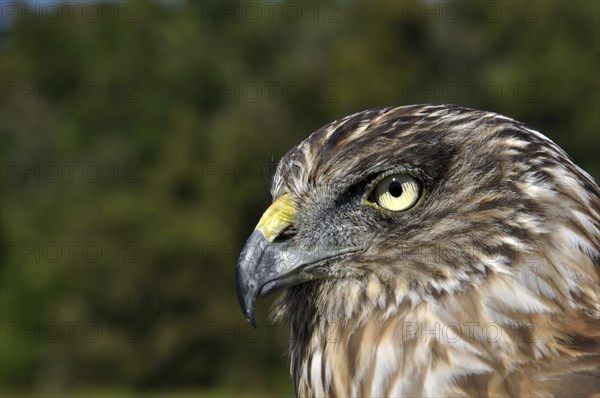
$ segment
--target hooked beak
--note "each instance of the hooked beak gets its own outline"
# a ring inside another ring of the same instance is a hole
[[[277,199],[264,213],[257,226],[244,245],[238,260],[236,278],[238,299],[241,308],[247,320],[255,327],[254,304],[257,298],[261,298],[275,292],[319,277],[313,271],[327,260],[349,252],[356,251],[356,247],[345,250],[300,250],[290,241],[275,242],[275,239],[287,228],[294,225],[296,208],[290,196],[286,194]]]

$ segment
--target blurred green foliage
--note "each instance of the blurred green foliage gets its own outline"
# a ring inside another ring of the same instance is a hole
[[[495,2],[244,2],[162,2],[108,3],[3,2],[0,59],[1,97],[1,290],[0,393],[21,396],[38,392],[63,393],[101,387],[132,392],[187,390],[209,395],[291,395],[286,355],[288,335],[285,325],[266,325],[269,299],[258,304],[259,331],[247,326],[236,302],[234,275],[237,253],[269,201],[267,184],[279,157],[314,130],[330,121],[365,108],[427,102],[452,103],[504,113],[550,136],[596,179],[600,176],[600,30],[600,3],[595,1]]]

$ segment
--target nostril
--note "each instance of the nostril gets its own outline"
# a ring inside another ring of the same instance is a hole
[[[290,239],[297,234],[297,229],[295,226],[291,225],[284,229],[274,240],[276,242],[280,242],[285,241]]]

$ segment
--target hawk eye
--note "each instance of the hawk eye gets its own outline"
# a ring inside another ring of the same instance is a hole
[[[421,196],[422,190],[420,181],[408,174],[404,173],[400,173],[387,176],[378,182],[372,190],[367,200],[370,203],[375,204],[384,209],[392,211],[402,211],[407,210],[414,206],[419,200]]]

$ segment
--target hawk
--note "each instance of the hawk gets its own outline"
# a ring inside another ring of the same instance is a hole
[[[254,325],[254,300],[282,290],[274,306],[275,319],[288,319],[291,328],[290,361],[295,395],[302,396],[586,396],[599,394],[600,336],[600,190],[592,178],[575,164],[562,149],[544,135],[502,115],[450,105],[419,105],[374,109],[351,115],[320,128],[282,158],[274,175],[271,192],[274,199],[245,244],[237,264],[237,293],[245,317]]]

